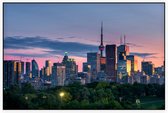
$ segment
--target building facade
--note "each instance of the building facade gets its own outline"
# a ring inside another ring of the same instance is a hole
[[[134,73],[138,71],[138,57],[134,55],[129,55],[128,54],[127,59],[131,61],[131,73]]]
[[[106,45],[106,73],[108,77],[109,80],[110,78],[110,81],[115,82],[116,82],[117,68],[117,50],[116,45]]]
[[[4,61],[4,65],[3,70],[4,71],[3,76],[3,84],[4,88],[8,87],[15,84],[19,84],[20,82],[20,80],[23,68],[22,69],[21,62],[20,61],[10,60],[6,60],[8,61]]]
[[[97,74],[100,70],[100,54],[99,54],[96,52],[89,52],[91,53],[87,53],[87,62],[89,66],[90,64],[91,74],[91,80],[94,81],[97,79]]]
[[[54,65],[52,67],[52,85],[55,86],[64,86],[64,84],[66,77],[66,69],[64,68],[66,68],[63,64],[59,63],[54,63]]]
[[[32,63],[32,78],[38,77],[39,75],[39,68],[37,63],[33,58]]]
[[[143,72],[148,75],[153,75],[154,73],[154,64],[151,63],[153,62],[148,61],[150,62],[145,62],[144,60],[141,64],[142,68],[142,72]]]

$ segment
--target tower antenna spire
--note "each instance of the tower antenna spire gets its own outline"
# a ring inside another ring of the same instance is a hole
[[[102,58],[103,56],[103,52],[104,48],[103,41],[103,20],[101,23],[101,42],[99,48],[101,56]]]
[[[101,23],[101,45],[103,45],[103,20]]]
[[[126,35],[124,35],[124,45],[126,45]]]
[[[120,37],[120,44],[121,46],[123,42],[122,41],[122,34]]]

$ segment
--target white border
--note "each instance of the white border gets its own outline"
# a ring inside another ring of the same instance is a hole
[[[165,13],[166,11],[165,18],[165,51],[165,57],[166,55],[165,62],[165,74],[167,74],[168,72],[168,70],[166,70],[166,67],[168,63],[167,56],[168,55],[167,52],[168,44],[168,40],[166,40],[167,34],[166,35],[167,26],[167,22],[166,22],[168,11],[168,4],[167,0],[138,0],[140,1],[134,0],[83,0],[85,1],[81,0],[48,0],[1,0],[0,3],[0,26],[0,34],[1,38],[0,43],[0,59],[1,57],[0,64],[0,110],[1,110],[0,112],[6,112],[4,113],[15,112],[19,113],[26,112],[40,112],[38,113],[47,112],[51,112],[55,113],[56,112],[62,113],[69,112],[67,113],[71,112],[75,113],[84,112],[98,113],[103,112],[109,113],[113,112],[118,113],[128,113],[126,112],[133,113],[151,113],[166,113],[167,111],[168,106],[167,103],[167,97],[165,98],[166,102],[166,110],[102,110],[104,111],[100,110],[67,110],[49,110],[51,111],[45,110],[23,110],[25,111],[19,110],[3,110],[2,98],[2,88],[3,84],[2,79],[3,75],[2,71],[3,67],[2,68],[3,58],[2,60],[3,56],[3,44],[2,46],[3,42],[3,21],[2,23],[3,11],[2,13],[3,2],[165,2]],[[167,91],[167,87],[166,87],[168,79],[167,75],[165,75],[166,77],[166,81],[165,79],[166,85],[165,83],[166,91],[166,95],[168,94]]]

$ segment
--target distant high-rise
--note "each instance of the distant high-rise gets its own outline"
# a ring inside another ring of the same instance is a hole
[[[32,63],[32,77],[34,78],[39,76],[39,68],[37,63],[33,58]]]
[[[45,63],[46,72],[47,76],[50,76],[52,74],[52,70],[51,61],[50,60],[46,60]]]
[[[142,68],[142,72],[146,72],[144,73],[148,75],[153,75],[154,73],[154,64],[151,63],[153,62],[148,61],[150,62],[143,61],[141,64]]]
[[[126,45],[125,40],[125,34],[124,37],[124,44],[122,44],[122,38],[121,36],[120,42],[121,46],[120,44],[117,48],[117,82],[128,82],[127,80],[128,76],[132,75],[131,74],[131,61],[127,59],[127,55],[129,55],[129,46]]]
[[[90,65],[86,62],[84,62],[83,65],[83,72],[90,72],[91,70],[91,65]]]
[[[90,64],[91,68],[91,78],[92,80],[96,80],[97,74],[100,70],[100,54],[99,54],[96,52],[89,52],[91,53],[87,53],[87,62],[89,66]]]
[[[25,62],[21,61],[21,73],[23,76],[24,72],[24,63]]]
[[[129,55],[129,46],[125,45],[121,45],[117,47],[117,61],[120,60],[126,60],[126,56]]]
[[[45,67],[51,67],[51,61],[50,60],[46,60],[45,63]]]
[[[117,66],[117,82],[121,82],[124,83],[122,82],[127,83],[128,81],[127,82],[128,78],[129,76],[130,78],[131,72],[131,61],[129,60],[119,60]]]
[[[26,75],[29,76],[30,70],[30,65],[31,63],[30,62],[26,62]]]
[[[20,61],[10,60],[6,60],[8,61],[4,61],[4,69],[3,67],[4,73],[3,78],[4,82],[3,83],[5,88],[10,86],[11,85],[15,84],[19,84],[19,82],[21,75],[22,69],[21,62]]]
[[[126,58],[129,60],[131,60],[131,72],[133,73],[138,71],[138,57],[134,55],[128,55]]]
[[[54,86],[58,85],[56,86],[64,86],[64,84],[66,77],[65,68],[66,68],[63,64],[59,63],[54,63],[54,65],[52,67],[52,85]]]
[[[64,64],[66,68],[65,67],[66,71],[66,76],[68,79],[71,75],[72,78],[77,74],[78,70],[78,65],[76,65],[76,63],[74,59],[70,58],[68,58],[68,55],[66,51],[63,59],[62,62],[62,64]]]
[[[116,48],[117,50],[116,45],[106,45],[106,73],[108,77],[111,81],[116,82],[116,78],[117,64],[116,65],[117,60],[117,56],[116,51],[117,53]]]
[[[16,62],[16,72],[17,78],[16,76],[16,81],[18,84],[21,77],[21,75],[23,71],[21,70],[24,70],[22,63],[23,64],[22,62]]]
[[[62,62],[64,63],[68,61],[68,52],[65,52],[65,54]]]
[[[91,65],[90,65],[86,62],[84,62],[83,65],[83,73],[87,73],[86,82],[86,83],[90,83],[91,75]]]

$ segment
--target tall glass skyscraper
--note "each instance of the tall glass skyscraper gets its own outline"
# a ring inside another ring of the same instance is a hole
[[[32,63],[32,76],[33,78],[38,77],[39,72],[39,68],[37,63],[33,58]]]
[[[141,64],[142,68],[142,72],[146,72],[144,73],[148,75],[153,75],[154,73],[154,63],[153,65],[151,61],[146,62],[148,61],[143,61]]]
[[[4,83],[3,81],[4,88],[9,87],[11,85],[15,84],[19,84],[20,76],[21,78],[21,74],[23,67],[22,69],[21,62],[20,61],[10,60],[6,60],[8,61],[4,61],[4,69],[3,67],[4,73],[3,77]]]
[[[52,85],[54,86],[58,85],[56,86],[64,86],[64,83],[66,78],[65,73],[66,75],[65,70],[66,72],[65,68],[66,68],[63,64],[59,63],[54,63],[54,65],[52,67]]]
[[[30,62],[26,62],[26,75],[29,76],[30,70],[30,65],[31,63]]]
[[[108,77],[107,79],[108,79],[113,82],[116,82],[116,78],[117,66],[117,50],[116,45],[106,45],[106,73]]]
[[[89,52],[91,53],[87,53],[87,62],[89,66],[90,64],[91,68],[91,76],[92,80],[95,80],[97,78],[97,74],[100,70],[100,54],[99,54],[96,52]]]
[[[129,60],[131,60],[131,72],[134,73],[138,71],[138,56],[132,55],[128,55],[127,58]]]

